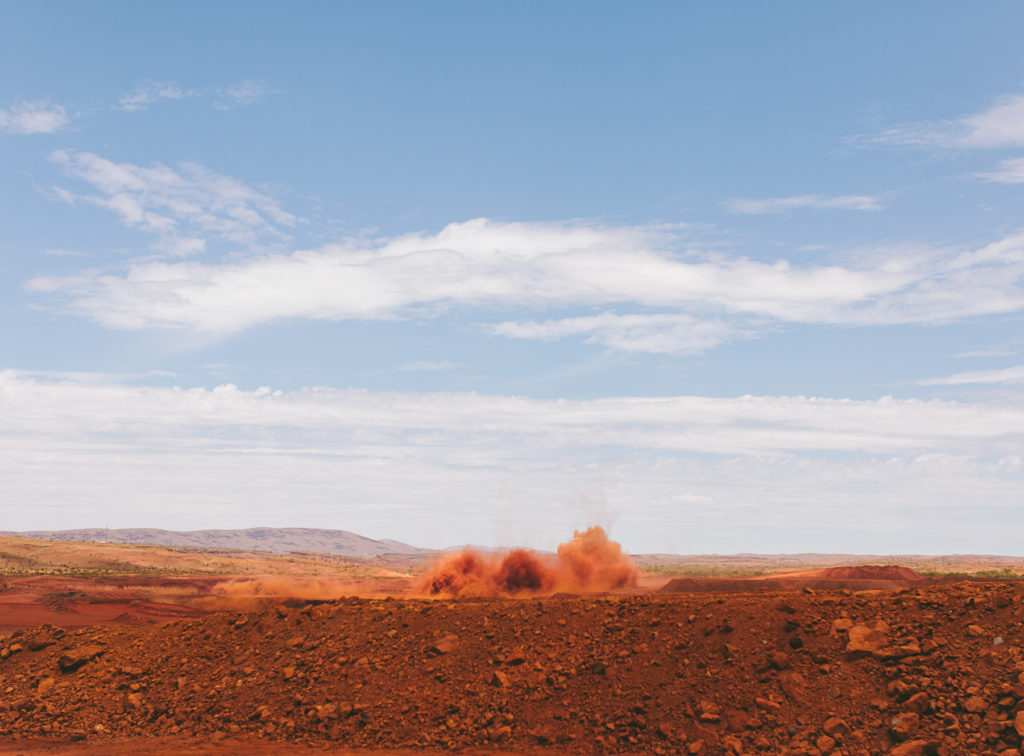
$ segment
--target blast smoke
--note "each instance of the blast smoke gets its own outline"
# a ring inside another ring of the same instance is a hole
[[[609,539],[601,527],[595,526],[583,531],[575,531],[571,541],[559,545],[555,555],[546,555],[523,549],[517,549],[499,555],[484,555],[468,548],[435,563],[419,584],[420,593],[469,597],[507,596],[551,593],[557,591],[601,591],[636,585],[638,573],[619,544]]]

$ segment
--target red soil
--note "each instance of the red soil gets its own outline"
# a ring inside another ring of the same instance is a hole
[[[340,747],[269,743],[248,738],[230,737],[217,742],[183,737],[153,737],[142,740],[130,738],[112,738],[99,743],[85,741],[72,743],[51,739],[35,739],[7,744],[0,742],[0,756],[23,756],[28,753],[49,756],[175,756],[291,756],[295,754],[326,754],[330,756],[368,756],[365,749],[354,750]],[[513,752],[491,748],[461,751],[468,756],[513,756]],[[373,749],[372,756],[409,756],[410,751],[406,749]],[[450,752],[443,749],[422,749],[415,752],[420,756],[435,756]],[[536,753],[544,753],[539,748]]]
[[[792,591],[777,593],[590,596],[562,598],[437,600],[349,598],[240,613],[221,613],[164,624],[70,629],[43,627],[0,637],[0,740],[17,749],[25,739],[81,740],[86,753],[143,753],[216,742],[225,752],[292,752],[303,747],[398,749],[502,749],[515,752],[735,754],[829,754],[833,756],[1003,754],[1021,748],[1024,713],[1024,587],[1009,583],[917,584],[900,592]]]
[[[179,578],[123,577],[100,580],[54,576],[0,577],[0,632],[8,632],[19,628],[48,624],[70,627],[104,624],[142,624],[205,615],[207,611],[188,607],[174,602],[178,597],[205,595],[220,578]]]

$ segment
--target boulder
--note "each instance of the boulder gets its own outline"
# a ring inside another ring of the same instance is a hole
[[[888,639],[888,627],[884,622],[876,621],[871,625],[855,625],[848,630],[848,642],[846,648],[847,653],[856,658],[873,655],[887,645]]]
[[[106,649],[104,646],[96,644],[89,644],[68,649],[58,658],[58,666],[64,672],[70,672],[75,670],[92,660],[105,653]]]
[[[430,655],[436,656],[448,654],[454,651],[458,646],[458,640],[457,636],[451,635],[446,635],[431,644],[426,648],[426,653]]]

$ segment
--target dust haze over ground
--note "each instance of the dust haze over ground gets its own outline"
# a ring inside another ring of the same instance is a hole
[[[292,599],[305,600],[332,600],[360,592],[359,584],[354,581],[325,577],[265,576],[250,578],[233,578],[216,583],[211,589],[209,595],[191,599],[188,604],[208,610],[248,610]]]
[[[550,555],[523,549],[514,549],[503,554],[486,555],[471,549],[466,549],[442,559],[431,567],[419,584],[419,589],[423,594],[471,597],[499,597],[549,594],[555,592],[582,592],[605,591],[637,585],[638,572],[618,543],[609,539],[602,527],[595,526],[583,531],[574,531],[573,539],[558,546],[556,554]]]
[[[487,554],[471,549],[465,549],[439,559],[428,566],[425,574],[415,583],[407,574],[378,569],[375,583],[332,576],[307,577],[287,575],[272,575],[230,578],[215,583],[204,596],[184,598],[183,604],[208,611],[228,611],[249,610],[289,601],[328,601],[347,596],[380,597],[387,596],[507,597],[551,594],[557,592],[599,592],[637,586],[639,572],[617,543],[609,539],[601,527],[595,526],[583,531],[575,531],[572,540],[559,545],[555,554],[546,554],[524,549],[514,549],[503,553]]]

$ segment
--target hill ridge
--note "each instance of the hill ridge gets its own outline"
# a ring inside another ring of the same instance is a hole
[[[370,558],[391,554],[416,555],[434,552],[391,539],[376,540],[350,531],[331,529],[254,527],[242,529],[209,529],[186,531],[178,531],[155,528],[89,528],[49,531],[0,531],[0,535],[51,540],[104,542],[192,548],[253,550],[277,553],[306,552]]]

